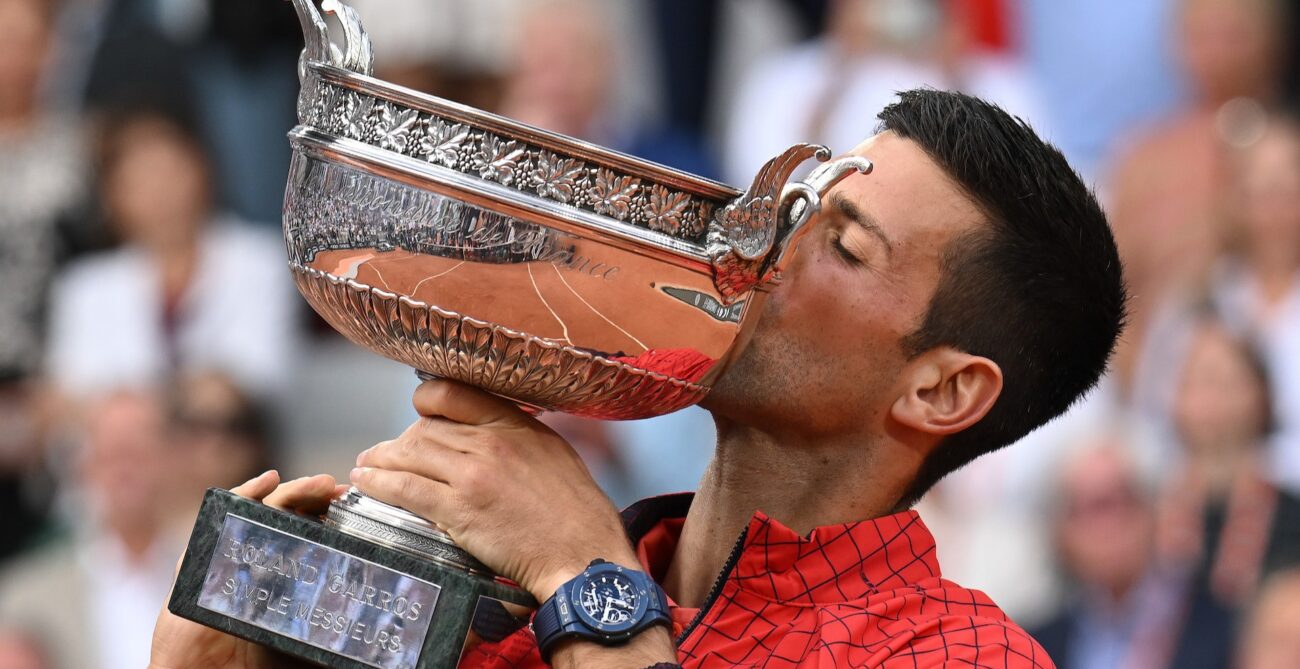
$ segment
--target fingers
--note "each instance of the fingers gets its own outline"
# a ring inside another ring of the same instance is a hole
[[[440,525],[447,517],[447,501],[452,490],[449,485],[408,472],[362,467],[351,470],[350,480],[363,493],[378,500],[404,509]]]
[[[325,512],[336,495],[338,487],[334,478],[328,475],[318,475],[298,479],[282,484],[262,500],[265,504],[281,509],[309,515],[319,515]]]
[[[234,494],[254,500],[260,501],[276,489],[280,482],[279,473],[275,470],[268,470],[262,474],[231,490]]]
[[[425,431],[426,438],[405,438],[383,442],[360,454],[356,462],[357,466],[409,472],[434,480],[444,482],[449,481],[449,476],[463,466],[466,454],[449,445],[441,443],[430,433],[436,431],[437,427]]]
[[[437,379],[423,382],[414,393],[413,404],[419,415],[430,417],[444,417],[452,421],[468,425],[484,425],[489,423],[514,421],[526,415],[516,406],[508,401],[467,385],[443,379]]]

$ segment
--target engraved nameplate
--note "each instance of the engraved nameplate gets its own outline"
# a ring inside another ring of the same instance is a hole
[[[198,602],[201,607],[381,669],[413,669],[419,657],[440,592],[439,586],[232,514],[227,518],[209,566]]]

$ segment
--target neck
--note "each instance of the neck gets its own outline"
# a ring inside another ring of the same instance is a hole
[[[153,246],[149,250],[157,265],[163,293],[169,297],[175,297],[184,293],[189,284],[198,261],[198,251],[197,240],[185,240],[187,241]]]
[[[896,447],[885,453],[885,447],[861,435],[846,435],[838,438],[802,439],[792,435],[776,435],[714,415],[718,430],[717,451],[701,482],[682,531],[664,587],[680,606],[700,607],[724,567],[737,540],[756,511],[761,511],[804,536],[815,528],[880,517],[892,512],[921,463],[906,448]]]
[[[150,525],[133,523],[123,523],[112,529],[112,534],[116,537],[130,562],[134,564],[141,564],[147,561],[158,535],[157,528]]]

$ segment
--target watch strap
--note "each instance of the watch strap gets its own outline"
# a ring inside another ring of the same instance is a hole
[[[547,661],[552,646],[558,641],[567,637],[584,638],[602,644],[619,643],[606,638],[602,638],[579,619],[569,598],[571,580],[560,587],[555,594],[539,607],[533,617],[532,627],[542,658]],[[633,572],[649,583],[650,601],[642,620],[622,640],[628,639],[657,624],[671,625],[666,593],[647,575],[642,572]],[[574,579],[585,577],[586,572]]]
[[[565,596],[563,586],[558,592],[537,609],[532,622],[532,628],[537,639],[539,649],[547,649],[560,636],[567,631],[560,618],[557,599]]]

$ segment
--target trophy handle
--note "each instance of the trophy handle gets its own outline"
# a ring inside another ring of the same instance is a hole
[[[718,212],[708,227],[707,251],[713,265],[715,285],[726,304],[734,303],[751,290],[766,288],[778,282],[798,243],[810,229],[808,224],[820,210],[822,197],[837,183],[854,173],[870,174],[873,166],[868,159],[852,156],[829,162],[830,152],[826,146],[799,143],[766,163],[756,176],[750,189]],[[813,157],[823,163],[802,181],[789,183],[790,177],[799,165]]]
[[[759,283],[764,285],[778,283],[781,275],[793,256],[793,252],[801,240],[811,229],[808,224],[821,208],[822,197],[839,182],[853,174],[870,174],[875,166],[871,161],[862,157],[851,156],[820,164],[804,181],[789,184],[783,189],[781,199],[783,215],[779,219],[786,222],[785,234],[778,239],[769,257]]]
[[[307,82],[306,62],[311,61],[331,65],[366,75],[373,74],[373,46],[354,9],[338,0],[321,0],[319,10],[314,0],[291,0],[299,19],[305,37],[305,46],[299,65],[300,82]],[[320,11],[336,16],[343,30],[343,46],[342,50],[330,40],[329,28]]]

